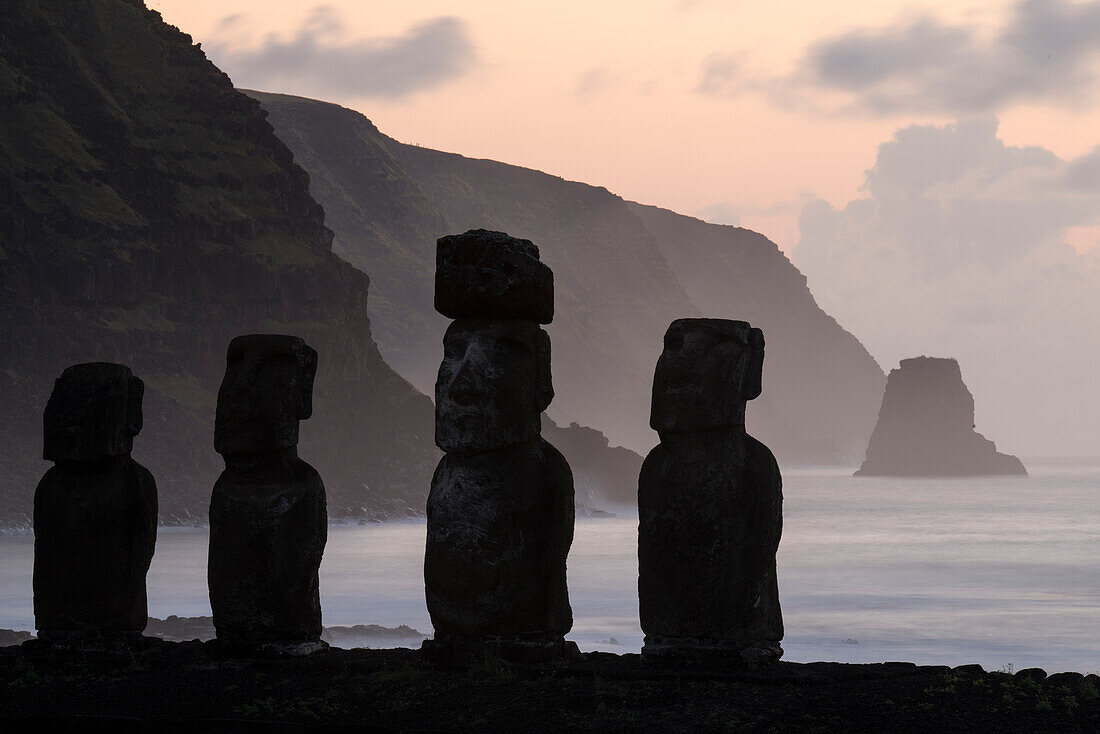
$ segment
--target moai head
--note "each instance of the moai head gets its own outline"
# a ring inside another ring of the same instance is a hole
[[[764,345],[763,333],[745,322],[717,319],[690,318],[673,321],[664,336],[664,349],[656,367],[652,394],[651,427],[659,432],[689,432],[744,424],[745,402],[760,395]]]
[[[554,398],[550,372],[550,339],[538,325],[551,322],[553,315],[553,273],[539,258],[539,250],[533,243],[500,232],[475,230],[438,239],[434,306],[442,314],[454,320],[444,336],[444,354],[436,385],[436,444],[448,453],[471,453],[495,450],[530,440],[540,434],[540,414]]]
[[[451,324],[444,337],[444,358],[439,369],[436,387],[436,444],[448,453],[480,452],[499,449],[532,439],[540,434],[540,415],[553,398],[550,364],[550,340],[548,334],[534,322],[522,319],[459,319]]]
[[[312,389],[317,366],[317,352],[298,337],[268,334],[253,334],[234,338],[228,347],[226,371],[218,395],[214,441],[216,451],[222,454],[247,454],[294,447],[298,444],[298,421],[308,419],[312,412]]]
[[[133,438],[142,428],[142,412],[143,382],[132,374],[129,368],[120,364],[97,362],[69,366],[56,381],[44,412],[44,439],[43,458],[50,461],[100,461],[131,454]]]

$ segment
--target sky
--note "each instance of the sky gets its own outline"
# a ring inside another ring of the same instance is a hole
[[[1004,449],[1025,454],[1100,454],[1100,93],[1100,0],[1015,0],[1006,2],[846,0],[831,3],[725,0],[561,0],[550,5],[496,0],[390,2],[339,0],[322,4],[265,0],[148,0],[168,21],[192,35],[238,86],[329,100],[359,110],[389,135],[405,142],[521,165],[605,187],[626,198],[760,231],[775,241],[803,272],[820,304],[863,342],[887,372],[902,358],[922,354],[957,357],[978,405],[977,427]]]

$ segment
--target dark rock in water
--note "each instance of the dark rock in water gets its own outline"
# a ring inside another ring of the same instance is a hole
[[[267,643],[306,644],[305,651],[316,649],[322,631],[318,581],[318,571],[327,538],[326,492],[318,472],[297,456],[298,421],[310,417],[312,383],[317,364],[317,353],[296,336],[251,335],[236,338],[229,346],[225,376],[219,394],[214,443],[227,465],[214,487],[210,507],[210,537],[208,575],[211,606],[218,639],[222,642],[263,646]]]
[[[390,628],[372,624],[368,625],[359,624],[352,626],[325,627],[321,638],[324,643],[343,648],[364,647],[392,647],[396,643],[411,643],[423,640],[429,636],[406,625]],[[195,640],[206,641],[214,639],[216,635],[213,618],[208,616],[196,617],[180,617],[172,615],[164,619],[150,617],[145,632],[147,636],[158,637],[167,641],[180,642]],[[26,635],[17,641],[8,644],[14,644],[30,637],[29,633],[11,633],[17,636]],[[4,644],[4,630],[0,630],[0,647]]]
[[[406,625],[390,628],[372,624],[368,625],[359,624],[351,626],[326,627],[321,638],[328,644],[346,649],[360,647],[393,647],[395,643],[410,643],[423,641],[429,636]]]
[[[768,448],[744,432],[745,402],[760,394],[764,344],[762,333],[743,322],[708,319],[681,319],[670,324],[654,378],[651,425],[661,435],[661,443],[645,459],[639,481],[639,594],[641,625],[645,634],[644,657],[711,665],[770,661],[780,658],[783,628],[776,573],[776,554],[782,530],[782,498],[780,469]]]
[[[154,551],[157,528],[157,491],[153,475],[130,457],[133,437],[141,430],[143,384],[126,366],[110,363],[87,363],[68,367],[56,382],[44,414],[44,458],[56,462],[39,483],[34,499],[35,552],[33,577],[35,624],[43,641],[60,641],[93,637],[139,637],[146,624],[146,576]]]
[[[193,640],[207,641],[215,638],[216,634],[212,617],[181,617],[174,615],[170,615],[164,619],[150,617],[145,631],[146,635],[170,641],[181,642]]]
[[[601,513],[600,509],[609,505],[629,505],[632,509],[637,504],[637,479],[644,459],[635,452],[620,446],[610,446],[608,438],[600,431],[573,423],[562,428],[544,414],[541,427],[542,436],[559,449],[569,465],[573,474],[578,512],[584,511],[590,515],[597,515]]]
[[[33,638],[33,635],[28,631],[20,631],[8,629],[0,629],[0,647],[5,647],[19,645]]]
[[[876,427],[869,443],[866,460],[855,475],[923,476],[1026,475],[1026,470],[1018,458],[997,452],[995,444],[974,430],[974,399],[962,379],[960,367],[955,359],[923,357],[901,360],[899,368],[890,372]]]
[[[435,308],[441,314],[452,319],[475,318],[517,318],[548,324],[553,320],[554,304],[553,272],[539,258],[538,248],[530,241],[511,237],[504,233],[480,229],[438,239],[435,290]]]
[[[563,637],[573,625],[566,582],[566,558],[573,538],[574,498],[572,474],[563,456],[540,436],[540,415],[553,398],[549,337],[532,318],[514,318],[514,304],[540,300],[539,285],[551,282],[523,276],[508,282],[508,288],[497,288],[497,271],[473,269],[457,278],[443,272],[465,262],[458,256],[488,235],[477,231],[452,240],[441,238],[437,298],[445,304],[475,302],[490,310],[486,317],[457,319],[447,330],[436,386],[436,443],[446,453],[435,471],[427,504],[427,538],[425,560],[426,597],[436,636],[423,647],[430,660],[458,663],[488,654],[525,663],[564,658],[576,651]],[[494,234],[493,247],[500,247],[498,262],[538,263],[531,256],[532,244]],[[509,296],[498,305],[480,299],[487,285]]]

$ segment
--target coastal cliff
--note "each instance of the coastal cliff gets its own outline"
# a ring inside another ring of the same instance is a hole
[[[889,374],[877,425],[869,443],[866,460],[855,475],[860,476],[878,475],[913,476],[1027,475],[1026,469],[1017,457],[997,452],[995,444],[974,430],[975,406],[973,396],[964,384],[958,362],[954,359],[925,357],[905,359]]]
[[[553,338],[556,397],[549,416],[563,426],[573,422],[600,430],[614,443],[644,453],[658,440],[648,426],[651,383],[665,328],[676,318],[696,316],[748,319],[764,328],[768,353],[764,371],[764,393],[749,410],[749,428],[786,463],[833,464],[859,460],[872,429],[884,382],[884,374],[860,343],[817,306],[802,275],[767,237],[743,229],[713,225],[669,211],[630,203],[601,187],[566,180],[539,171],[403,144],[383,134],[362,114],[333,104],[296,97],[249,91],[264,105],[277,132],[311,176],[311,191],[324,206],[335,234],[334,250],[372,276],[371,316],[379,346],[387,362],[424,392],[432,389],[445,321],[432,310],[435,239],[441,234],[482,227],[533,240],[555,275],[556,315],[548,330]]]
[[[230,339],[251,332],[291,333],[302,337],[320,353],[312,419],[303,426],[300,452],[324,476],[332,516],[384,517],[420,514],[438,453],[432,445],[432,402],[386,365],[373,341],[367,311],[368,277],[333,253],[323,210],[309,194],[309,178],[273,132],[259,103],[234,89],[228,77],[207,60],[198,45],[136,0],[11,0],[0,5],[0,204],[0,323],[4,324],[0,363],[0,524],[27,524],[34,488],[47,466],[41,459],[41,415],[55,377],[70,363],[101,360],[126,363],[145,383],[145,428],[135,443],[134,456],[157,476],[162,522],[203,522],[221,462],[212,445],[215,400]]]

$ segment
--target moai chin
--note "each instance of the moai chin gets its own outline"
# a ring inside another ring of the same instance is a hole
[[[778,660],[783,630],[776,574],[776,555],[782,528],[781,474],[770,450],[745,432],[745,404],[760,394],[764,346],[763,332],[744,322],[715,319],[682,319],[672,322],[664,337],[664,350],[656,366],[652,397],[651,424],[662,440],[645,459],[639,481],[639,594],[641,625],[646,638],[642,653],[646,659],[693,664],[737,664]]]
[[[218,394],[214,444],[227,465],[213,488],[209,515],[210,533],[208,568],[209,595],[218,642],[229,653],[273,655],[303,655],[323,649],[318,572],[327,538],[326,490],[318,473],[297,455],[299,421],[310,418],[317,353],[300,338],[292,336],[258,334],[236,337],[228,347],[226,371]]]
[[[562,455],[540,436],[540,415],[553,398],[549,337],[539,324],[551,321],[553,313],[553,277],[532,243],[497,232],[476,230],[438,240],[435,308],[454,320],[445,333],[443,358],[436,383],[436,444],[446,452],[435,471],[428,500],[425,569],[426,601],[436,634],[423,648],[430,661],[459,663],[487,655],[519,662],[546,662],[576,655],[576,646],[563,638],[573,625],[566,583],[566,558],[573,538],[574,496],[571,470]]]
[[[69,366],[57,380],[44,412],[44,459],[56,463],[41,480],[34,495],[34,526],[35,544],[33,578],[35,623],[40,641],[61,643],[92,639],[140,640],[147,621],[146,575],[155,549],[158,513],[156,484],[150,472],[130,457],[133,439],[142,427],[143,383],[124,365],[109,363],[86,363]]]

